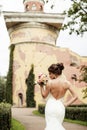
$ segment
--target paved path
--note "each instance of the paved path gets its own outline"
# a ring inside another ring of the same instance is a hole
[[[36,116],[32,114],[32,111],[36,109],[28,108],[12,108],[12,115],[15,119],[19,120],[23,125],[24,123],[24,125],[26,129],[27,130],[44,130],[45,126],[45,119],[42,117]],[[64,122],[63,124],[66,130],[87,130],[87,127],[86,126],[82,126],[77,124],[75,124]]]

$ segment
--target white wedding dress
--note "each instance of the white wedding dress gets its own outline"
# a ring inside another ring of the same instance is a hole
[[[65,108],[62,102],[62,99],[59,99],[57,100],[50,94],[47,100],[46,106],[45,109],[45,114],[46,126],[45,130],[65,130],[63,126],[62,125],[64,119],[65,113]]]

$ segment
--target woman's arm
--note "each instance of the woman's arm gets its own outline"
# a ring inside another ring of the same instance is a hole
[[[48,95],[50,91],[49,88],[49,84],[47,75],[43,74],[42,73],[39,77],[38,83],[40,86],[41,94],[43,98],[46,98]]]
[[[45,87],[40,85],[41,94],[43,98],[46,98],[48,95],[50,91],[48,84],[48,82],[45,86]]]
[[[72,96],[72,98],[68,101],[65,103],[64,104],[66,107],[70,105],[75,101],[79,98],[78,97],[76,93],[73,89],[71,84],[69,82],[68,87],[68,89]]]

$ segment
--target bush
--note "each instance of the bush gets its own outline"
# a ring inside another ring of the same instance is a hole
[[[3,100],[6,100],[6,96],[5,98],[6,92],[6,82],[4,77],[0,77],[0,102],[3,102]]]
[[[75,104],[77,105],[74,104],[69,106],[70,107],[87,107],[87,104],[77,104],[79,105]]]
[[[65,117],[67,119],[76,120],[83,121],[87,121],[87,107],[82,107],[84,106],[80,107],[80,105],[76,105],[72,107],[71,106],[66,108]],[[45,114],[45,104],[39,104],[38,106],[38,110],[40,114]]]
[[[65,117],[66,119],[71,119],[71,120],[78,120],[78,121],[87,121],[87,107],[83,107],[83,106],[81,108],[80,105],[76,105],[72,107],[71,106],[66,108]],[[45,114],[45,104],[40,104],[38,105],[38,110],[40,114]],[[85,106],[85,105],[84,106]]]
[[[67,107],[66,109],[65,118],[74,120],[87,121],[87,108],[85,107]]]
[[[38,106],[38,110],[40,113],[41,114],[45,114],[45,104],[39,104]]]
[[[0,103],[0,130],[10,130],[11,126],[11,105],[7,103],[2,103],[4,102]]]

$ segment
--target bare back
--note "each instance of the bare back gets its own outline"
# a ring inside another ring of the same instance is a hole
[[[68,84],[67,80],[61,79],[57,79],[59,78],[52,80],[50,82],[49,88],[50,86],[50,92],[56,100],[57,99],[64,97],[65,94],[68,88]]]

